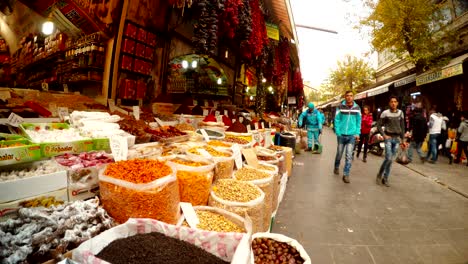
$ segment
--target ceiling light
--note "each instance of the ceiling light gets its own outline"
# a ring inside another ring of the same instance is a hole
[[[51,18],[50,16],[42,25],[42,33],[45,35],[49,35],[53,33],[54,29],[54,23]]]
[[[220,85],[222,84],[222,82],[221,78],[218,78],[217,80],[217,84]]]
[[[262,80],[262,83],[265,83],[266,81],[266,79],[264,77]]]
[[[189,68],[188,67],[188,61],[184,60],[182,62],[182,67],[185,69]]]
[[[195,68],[193,69],[197,68],[197,62],[195,59],[194,62],[193,60],[191,64],[192,68]]]

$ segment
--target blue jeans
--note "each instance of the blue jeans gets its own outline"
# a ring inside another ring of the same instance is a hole
[[[343,152],[345,152],[345,163],[343,175],[345,176],[349,176],[351,165],[353,153],[353,151],[355,143],[355,137],[352,135],[343,135],[337,137],[338,144],[337,149],[335,160],[335,169],[339,168]]]
[[[423,142],[417,142],[411,141],[409,146],[408,155],[409,160],[412,161],[413,155],[413,149],[416,149],[416,151],[419,157],[422,158],[423,158],[423,154],[421,149]]]
[[[395,158],[400,142],[399,138],[397,137],[392,137],[392,138],[384,140],[385,144],[385,159],[381,166],[379,171],[379,175],[383,175],[384,179],[387,181],[391,170],[391,166],[394,158]]]
[[[308,148],[312,148],[312,147],[314,144],[317,145],[319,144],[319,130],[317,129],[307,129],[308,144]]]
[[[432,156],[432,161],[437,161],[438,153],[438,140],[440,136],[440,134],[430,134],[429,139],[429,149],[426,158],[428,161],[431,156]]]

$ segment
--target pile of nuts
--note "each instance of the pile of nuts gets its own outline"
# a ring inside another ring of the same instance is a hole
[[[231,144],[221,141],[217,140],[212,140],[207,143],[207,144],[211,146],[218,147],[230,148],[231,146]]]
[[[201,147],[205,150],[212,156],[219,157],[228,157],[232,156],[230,153],[219,151],[213,148],[214,147],[207,146],[203,146],[205,147]],[[195,147],[190,149],[189,148],[188,152],[197,155],[201,155],[199,151],[197,149],[199,148]]]
[[[174,127],[182,131],[195,131],[196,129],[192,125],[185,123],[180,123],[182,124],[178,124]]]
[[[236,171],[235,174],[235,178],[242,181],[250,181],[254,180],[263,179],[270,177],[271,175],[265,172],[260,171],[255,169],[246,167],[242,167],[242,168]]]
[[[254,254],[254,259],[255,263],[296,263],[301,264],[305,262],[298,251],[293,247],[286,243],[276,241],[272,239],[268,238],[255,238],[252,242],[252,247]]]
[[[250,183],[246,182],[239,181],[232,179],[219,179],[216,183],[212,188],[213,192],[220,198],[224,200],[230,201],[241,202],[248,202],[260,197],[261,193],[256,186]]]
[[[209,231],[222,232],[231,232],[244,233],[246,232],[244,228],[234,223],[230,220],[221,214],[209,211],[201,210],[195,210],[199,220],[199,222],[196,228]],[[189,226],[185,221],[183,226]]]
[[[263,164],[259,164],[258,167],[258,169],[262,170],[271,171],[275,171],[275,167],[269,166]]]
[[[224,138],[224,141],[231,143],[236,143],[242,145],[248,144],[250,142],[247,140],[242,138],[236,137],[230,137],[226,136],[228,137]]]
[[[269,149],[272,150],[279,152],[284,150],[281,146],[271,145],[270,144]]]
[[[273,156],[269,156],[257,155],[258,160],[265,161],[273,161],[277,160],[277,158]]]

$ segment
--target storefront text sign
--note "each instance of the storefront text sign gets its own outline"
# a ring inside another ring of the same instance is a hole
[[[399,87],[410,83],[415,82],[416,78],[415,74],[397,81],[394,83],[394,87]]]
[[[464,74],[463,73],[463,67],[461,63],[443,69],[416,77],[416,85],[418,86],[426,84],[458,75]]]

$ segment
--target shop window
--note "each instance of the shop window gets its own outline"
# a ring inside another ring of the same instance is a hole
[[[468,12],[468,1],[464,0],[453,0],[453,4],[455,9],[455,15],[458,17],[462,16],[464,13]]]

